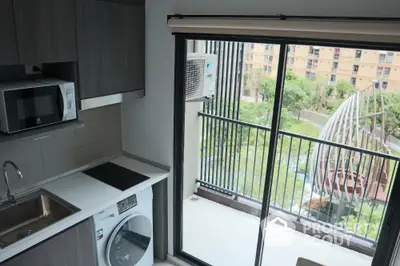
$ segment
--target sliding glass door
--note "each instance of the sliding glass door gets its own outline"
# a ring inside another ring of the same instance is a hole
[[[208,265],[388,265],[398,230],[399,217],[392,211],[398,200],[395,192],[399,190],[397,174],[400,151],[396,142],[400,122],[397,118],[400,83],[393,74],[400,53],[386,47],[286,39],[250,39],[243,37],[195,36],[177,35],[176,61],[175,170],[175,254],[192,263]]]

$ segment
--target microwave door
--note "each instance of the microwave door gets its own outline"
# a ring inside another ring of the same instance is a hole
[[[9,90],[4,92],[6,107],[6,112],[8,124],[8,133],[12,133],[38,127],[61,122],[64,116],[64,98],[58,85],[53,85],[51,86],[37,87],[33,88]]]

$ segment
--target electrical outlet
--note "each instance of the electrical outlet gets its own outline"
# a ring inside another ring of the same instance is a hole
[[[43,71],[41,70],[43,69],[42,64],[36,64],[32,65],[25,65],[25,71],[26,75],[33,75],[42,74]]]

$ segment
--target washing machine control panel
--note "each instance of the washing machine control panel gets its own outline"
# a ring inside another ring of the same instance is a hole
[[[121,214],[131,209],[137,205],[137,199],[136,195],[133,195],[117,203],[118,210],[119,214]]]

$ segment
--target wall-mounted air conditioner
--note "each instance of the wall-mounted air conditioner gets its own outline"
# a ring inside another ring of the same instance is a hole
[[[194,53],[187,53],[186,72],[186,82],[185,86],[186,96],[186,101],[194,101],[198,100],[200,101],[203,99],[210,98],[214,95],[215,91],[217,74],[217,55],[210,54]]]

